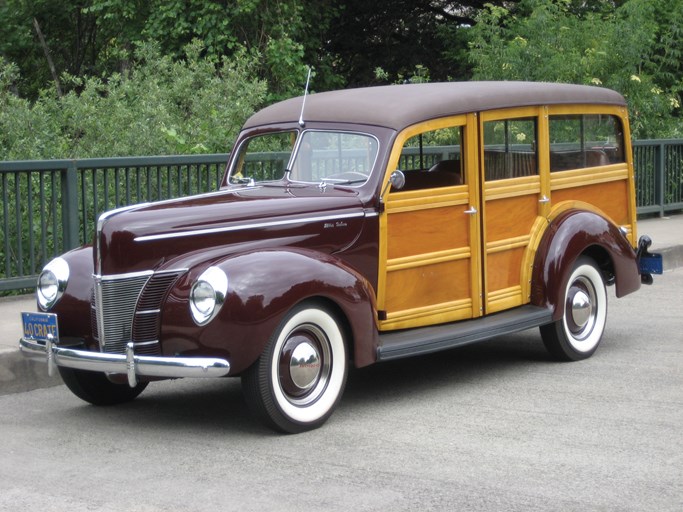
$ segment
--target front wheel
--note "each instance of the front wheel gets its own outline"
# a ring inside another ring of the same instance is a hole
[[[318,428],[329,418],[342,395],[347,378],[347,354],[343,331],[334,316],[313,302],[297,306],[288,313],[270,338],[262,355],[242,376],[242,384],[245,398],[250,408],[270,427],[286,433],[297,433]]]
[[[79,370],[63,367],[59,367],[59,372],[64,382],[71,392],[81,399],[94,405],[102,406],[119,404],[131,401],[137,397],[148,386],[147,382],[138,383],[133,389],[126,384],[116,384],[111,382],[104,373],[83,370]]]
[[[595,352],[601,340],[606,322],[607,310],[607,298],[604,281],[601,273],[592,260],[583,256],[577,260],[565,289],[562,318],[553,323],[540,327],[543,342],[550,353],[559,360],[568,361],[575,361],[588,358]]]

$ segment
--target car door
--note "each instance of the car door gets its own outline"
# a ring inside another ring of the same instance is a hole
[[[405,186],[400,190],[391,190],[387,183],[383,199],[384,207],[380,217],[380,258],[378,288],[379,329],[386,330],[414,327],[475,317],[481,315],[480,240],[478,165],[476,115],[470,114],[431,121],[410,127],[398,135],[390,159],[387,175],[398,169],[405,174]]]
[[[529,278],[533,261],[533,234],[541,232],[549,209],[549,186],[546,172],[539,172],[547,167],[547,152],[538,150],[547,146],[545,125],[547,118],[544,107],[527,107],[484,112],[479,117],[480,157],[480,177],[482,184],[481,216],[482,230],[483,311],[488,314],[521,305],[529,302],[530,287]]]

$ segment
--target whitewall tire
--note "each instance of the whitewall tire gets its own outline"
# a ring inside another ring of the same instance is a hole
[[[553,356],[560,360],[573,361],[589,358],[596,350],[602,338],[606,322],[607,312],[607,296],[603,276],[591,258],[581,257],[576,262],[566,285],[563,304],[557,306],[563,308],[563,315],[561,319],[553,323],[541,327],[541,333],[545,346]]]
[[[258,361],[242,375],[242,384],[246,400],[251,409],[270,427],[288,433],[297,433],[319,427],[330,417],[341,397],[345,386],[347,374],[347,353],[343,330],[334,316],[324,308],[312,301],[295,307],[287,314],[271,337]]]

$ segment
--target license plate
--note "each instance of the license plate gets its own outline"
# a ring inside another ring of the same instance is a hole
[[[22,319],[24,338],[33,340],[46,342],[49,340],[53,342],[57,342],[59,338],[57,315],[51,313],[29,312],[21,312]]]
[[[663,263],[661,254],[649,254],[646,256],[641,256],[639,261],[639,265],[640,273],[653,274],[663,274]]]

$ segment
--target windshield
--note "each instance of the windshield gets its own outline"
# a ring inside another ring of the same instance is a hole
[[[250,184],[258,182],[287,179],[291,181],[317,183],[323,182],[334,184],[359,185],[366,182],[376,159],[378,148],[377,140],[373,137],[365,134],[327,131],[305,131],[297,144],[297,132],[291,131],[258,135],[247,140],[240,148],[240,153],[229,179],[230,184]],[[297,152],[292,155],[295,147]]]

